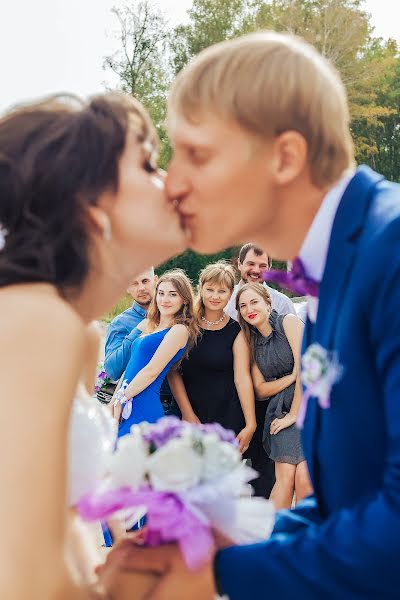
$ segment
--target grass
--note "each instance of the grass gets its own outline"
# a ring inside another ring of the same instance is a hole
[[[113,308],[113,309],[104,315],[101,320],[107,323],[109,323],[118,315],[125,310],[129,308],[132,304],[132,297],[126,293],[118,302]]]

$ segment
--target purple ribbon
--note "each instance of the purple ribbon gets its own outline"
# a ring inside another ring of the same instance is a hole
[[[278,270],[272,270],[264,272],[262,275],[264,281],[268,281],[276,283],[282,287],[287,289],[298,295],[304,296],[305,295],[316,297],[318,297],[320,284],[319,282],[309,277],[306,272],[304,265],[300,258],[296,257],[293,261],[291,270],[287,272]]]
[[[145,487],[135,493],[126,487],[99,493],[88,494],[81,499],[78,504],[78,510],[82,518],[87,521],[104,520],[119,511],[146,506],[146,517],[145,542],[148,546],[158,546],[165,543],[177,542],[188,567],[193,570],[201,568],[210,558],[214,545],[214,541],[209,523],[205,517],[201,518],[199,513],[195,509],[191,510],[176,494],[165,492],[157,492]]]

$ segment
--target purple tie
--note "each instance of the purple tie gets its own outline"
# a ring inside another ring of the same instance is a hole
[[[302,296],[305,295],[316,297],[318,297],[319,291],[319,282],[309,277],[306,272],[304,265],[300,258],[296,257],[293,261],[291,270],[287,272],[276,270],[265,271],[262,276],[264,281],[268,281],[276,283],[282,287],[288,289],[294,293]]]

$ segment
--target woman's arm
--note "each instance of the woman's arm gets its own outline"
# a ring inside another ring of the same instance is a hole
[[[70,410],[85,356],[85,336],[82,324],[76,315],[60,299],[32,293],[26,308],[26,294],[21,299],[21,292],[3,290],[0,304],[0,313],[9,316],[1,321],[0,374],[2,385],[0,401],[12,418],[0,419],[0,483],[2,492],[0,496],[0,513],[2,537],[0,548],[0,562],[2,566],[2,576],[0,582],[0,597],[16,600],[54,598],[62,600],[91,598],[90,592],[74,582],[66,564],[65,555],[67,512],[67,445]]]
[[[296,421],[302,398],[302,391],[300,378],[301,350],[301,343],[303,328],[303,324],[297,316],[288,313],[283,320],[283,328],[293,353],[294,361],[294,371],[296,374],[296,382],[292,404],[289,412],[284,417],[275,419],[271,422],[270,429],[271,435],[275,435],[285,428],[293,425]]]
[[[294,359],[294,370],[296,374],[296,383],[292,405],[289,413],[296,418],[301,404],[302,398],[301,373],[301,345],[303,330],[303,322],[296,316],[288,313],[283,320],[283,327],[292,351]]]
[[[244,429],[238,435],[238,439],[240,446],[240,451],[243,452],[248,448],[256,427],[254,392],[250,369],[250,351],[244,335],[241,330],[235,340],[233,346],[233,357],[234,379],[246,424]]]
[[[261,372],[256,363],[253,363],[251,370],[254,388],[255,390],[256,398],[262,400],[273,396],[290,386],[296,379],[296,373],[295,368],[291,374],[272,381],[266,382]]]
[[[99,353],[101,334],[99,325],[96,321],[92,321],[87,327],[86,346],[84,367],[83,376],[83,382],[89,394],[93,395],[95,391],[94,389],[97,367],[99,359]]]
[[[182,414],[182,419],[191,423],[200,423],[200,421],[194,412],[188,396],[182,376],[177,370],[171,370],[167,376],[169,385],[173,396],[177,403]]]
[[[127,387],[124,392],[125,397],[130,399],[137,395],[149,386],[157,377],[178,351],[186,345],[189,335],[186,327],[181,324],[175,324],[165,336],[159,347],[149,362],[134,378]]]

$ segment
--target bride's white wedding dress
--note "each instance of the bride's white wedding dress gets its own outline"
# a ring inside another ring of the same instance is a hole
[[[83,495],[95,489],[102,480],[108,471],[116,440],[117,432],[116,422],[111,415],[109,410],[89,395],[84,386],[80,384],[71,410],[69,441],[69,497],[70,505],[74,506]]]
[[[100,548],[102,541],[101,524],[91,525],[83,522],[73,508],[82,496],[98,487],[108,472],[111,458],[113,453],[117,436],[117,425],[107,408],[102,405],[88,394],[83,384],[80,384],[71,410],[69,436],[69,452],[68,497],[70,509],[70,529],[68,539],[68,553],[70,568],[75,574],[76,579],[89,584],[94,579],[94,566],[101,561]]]

